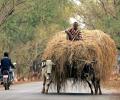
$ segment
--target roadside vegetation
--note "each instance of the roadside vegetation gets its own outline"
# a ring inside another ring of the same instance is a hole
[[[17,63],[17,67],[16,71],[20,78],[21,77],[27,75],[29,75],[30,69],[31,66],[33,61],[37,56],[37,55],[41,55],[46,46],[47,43],[50,38],[56,33],[60,31],[62,31],[71,26],[70,23],[70,18],[74,18],[75,19],[79,22],[83,29],[98,29],[103,31],[110,35],[115,41],[116,43],[117,48],[120,49],[120,0],[0,0],[0,57],[2,57],[4,51],[9,51],[13,61]]]

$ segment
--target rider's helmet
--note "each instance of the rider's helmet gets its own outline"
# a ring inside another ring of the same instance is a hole
[[[4,52],[4,57],[9,57],[9,53],[8,52]]]

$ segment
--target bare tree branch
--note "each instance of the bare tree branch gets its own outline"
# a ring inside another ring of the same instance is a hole
[[[0,27],[8,17],[9,16],[13,13],[14,9],[14,3],[13,5],[14,1],[13,3],[14,0],[12,2],[9,0],[4,4],[2,5],[0,13]]]
[[[109,10],[107,9],[105,4],[103,0],[99,0],[99,1],[101,4],[102,8],[103,8],[106,15],[110,15],[111,16],[115,19],[118,20],[118,18],[112,13],[110,9]],[[114,4],[115,2],[115,0],[114,0]]]
[[[26,1],[22,0],[17,0],[15,3],[15,0],[8,0],[4,3],[3,3],[2,7],[0,9],[0,26],[4,23],[9,16],[12,15],[12,14],[15,10],[15,6],[19,6],[18,5],[23,3]]]
[[[108,15],[107,12],[107,10],[103,1],[101,0],[98,1],[101,3],[101,4],[104,10],[106,15]]]

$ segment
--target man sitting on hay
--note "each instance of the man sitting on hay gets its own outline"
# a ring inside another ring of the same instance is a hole
[[[82,39],[82,36],[80,30],[78,29],[78,25],[79,26],[77,22],[74,22],[73,25],[73,27],[68,30],[65,31],[66,34],[67,32],[67,39],[73,41],[77,41]]]
[[[82,40],[82,35],[81,35],[81,31],[78,29],[78,27],[79,26],[77,22],[75,22],[73,23],[73,27],[65,31],[66,34],[67,34],[67,40],[70,40],[70,41],[79,41],[79,40]],[[75,75],[74,71],[75,71],[75,69],[72,63],[70,63],[70,65],[72,69],[71,69],[72,73],[71,74],[70,77],[73,77]],[[71,53],[71,58],[73,54]],[[72,52],[72,49],[71,49]],[[72,61],[69,61],[72,62]],[[71,60],[71,59],[70,59]]]

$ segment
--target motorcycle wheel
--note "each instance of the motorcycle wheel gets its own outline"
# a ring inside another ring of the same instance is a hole
[[[9,90],[9,86],[8,83],[5,83],[4,88],[5,86],[5,90]]]

